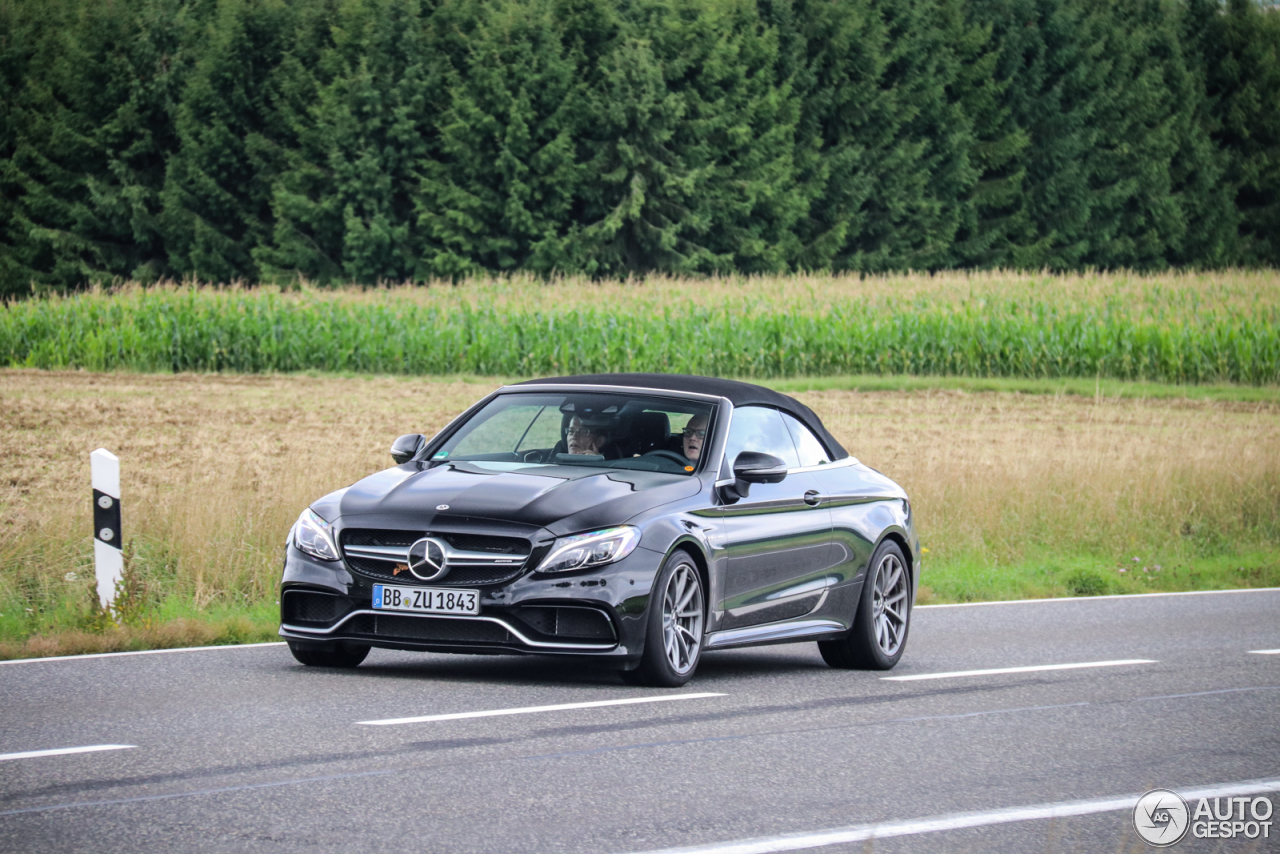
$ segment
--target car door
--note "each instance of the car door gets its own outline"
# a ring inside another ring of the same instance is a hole
[[[824,506],[812,472],[789,472],[785,480],[775,484],[751,484],[749,496],[718,507],[718,523],[713,542],[724,577],[715,630],[735,629],[803,616],[821,601],[826,586],[825,572],[832,564],[830,509]],[[732,478],[732,462],[742,450],[769,453],[786,461],[789,470],[801,468],[797,450],[779,411],[767,407],[745,406],[733,410],[721,478]]]
[[[826,506],[830,508],[832,531],[832,567],[827,575],[832,586],[823,609],[828,615],[851,624],[857,605],[866,568],[882,531],[894,521],[894,511],[887,506],[883,478],[875,476],[869,477],[860,469],[847,464],[832,464],[820,441],[799,421],[783,412],[783,418],[797,447],[802,467],[809,469]]]

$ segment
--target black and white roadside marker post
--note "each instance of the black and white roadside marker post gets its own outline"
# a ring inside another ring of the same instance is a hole
[[[91,453],[91,476],[93,499],[95,564],[98,597],[103,610],[113,608],[118,582],[122,579],[123,569],[120,500],[119,459],[106,449],[101,448]]]

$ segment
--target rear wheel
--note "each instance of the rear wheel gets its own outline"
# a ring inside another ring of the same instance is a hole
[[[370,650],[369,645],[340,643],[325,646],[308,645],[300,642],[288,641],[288,646],[294,658],[300,663],[308,666],[338,668],[355,668],[365,659]]]
[[[657,594],[649,609],[645,646],[639,668],[623,672],[624,679],[631,684],[655,687],[678,687],[687,683],[696,669],[702,648],[705,609],[703,587],[697,568],[688,553],[682,550],[673,553],[664,564],[656,588]]]
[[[890,670],[897,664],[905,649],[911,612],[911,585],[904,554],[896,542],[886,539],[874,553],[864,582],[853,627],[845,639],[818,642],[822,657],[830,666],[845,669]]]

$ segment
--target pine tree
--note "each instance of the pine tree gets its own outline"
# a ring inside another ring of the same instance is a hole
[[[961,72],[947,10],[928,0],[901,2],[842,0],[832,3],[801,0],[788,8],[773,2],[767,12],[782,30],[783,61],[793,68],[794,88],[802,104],[796,135],[796,172],[809,200],[808,215],[798,225],[800,267],[874,271],[907,267],[932,269],[946,265],[977,175],[969,160],[974,132],[957,99],[947,94]]]
[[[633,272],[694,270],[711,261],[708,251],[697,242],[699,224],[689,220],[697,195],[711,174],[711,167],[693,168],[682,159],[677,137],[688,108],[685,97],[668,86],[666,72],[652,42],[636,34],[644,29],[629,21],[612,49],[600,59],[597,82],[586,94],[586,111],[595,121],[581,137],[580,154],[590,177],[581,190],[580,220],[582,227],[569,247],[572,254],[583,259],[583,271],[594,275],[625,276]]]
[[[612,24],[600,3],[535,2],[500,2],[474,9],[475,17],[467,21],[448,18],[454,37],[465,37],[465,49],[453,49],[454,62],[444,73],[442,107],[436,122],[436,145],[431,156],[420,159],[417,169],[421,177],[415,201],[425,244],[420,273],[454,278],[483,270],[504,271],[526,269],[543,275],[580,270],[586,262],[575,245],[574,211],[586,173],[574,142],[591,125],[584,76],[593,38],[607,40]],[[588,35],[572,17],[580,12],[595,23],[597,31]]]
[[[945,264],[968,197],[978,176],[968,160],[973,131],[959,106],[946,97],[958,74],[958,61],[932,0],[875,0],[887,27],[889,48],[878,90],[882,143],[868,152],[867,164],[875,180],[875,189],[866,207],[867,216],[861,234],[854,235],[841,266],[859,270],[935,269]]]
[[[686,112],[673,141],[681,159],[692,173],[706,177],[700,189],[691,199],[689,219],[695,242],[706,250],[694,268],[703,271],[767,272],[785,270],[800,249],[793,226],[807,212],[808,201],[795,179],[794,140],[800,104],[788,81],[777,79],[778,31],[765,25],[753,3],[727,0],[717,4],[686,2],[676,5],[666,19],[679,18],[683,26],[662,28],[660,51],[669,87],[683,98]]]
[[[861,234],[866,221],[865,207],[875,191],[875,180],[867,166],[868,151],[878,145],[884,121],[878,85],[885,70],[888,34],[880,15],[871,6],[869,0],[793,0],[774,0],[765,8],[764,17],[779,33],[780,70],[801,103],[794,136],[796,175],[806,199],[806,213],[795,226],[798,245],[794,264],[805,269],[826,269],[836,265],[851,236]]]
[[[993,14],[993,3],[967,3],[962,9],[950,0],[943,0],[942,6],[960,66],[949,94],[967,116],[973,135],[969,159],[978,176],[964,207],[951,255],[952,266],[1000,267],[1012,265],[1014,252],[1036,242],[1035,231],[1024,202],[1025,154],[1031,140],[1028,132],[1015,121],[1008,100],[1011,69],[1001,66],[1002,41],[1007,38],[1010,22]]]
[[[1196,94],[1184,79],[1189,72],[1178,43],[1178,8],[1153,0],[1092,0],[1089,11],[1094,30],[1102,36],[1103,52],[1096,62],[1100,87],[1093,121],[1098,134],[1089,158],[1091,201],[1089,233],[1090,247],[1083,261],[1104,268],[1128,267],[1146,269],[1162,267],[1184,240],[1189,226],[1180,196],[1174,192],[1172,165],[1194,125],[1189,119],[1197,107]]]
[[[1207,93],[1213,104],[1206,123],[1216,144],[1227,153],[1226,183],[1230,186],[1239,220],[1236,257],[1245,263],[1280,266],[1280,12],[1249,0],[1227,0],[1223,6],[1209,0],[1192,0],[1191,33],[1197,40],[1207,81]]]
[[[415,235],[414,168],[428,150],[438,86],[432,84],[423,12],[417,0],[359,0],[334,7],[313,7],[273,80],[273,107],[293,144],[283,155],[284,165],[272,186],[273,233],[254,254],[268,276],[278,278],[299,275],[321,282],[351,281],[370,284],[385,280],[402,281],[416,277],[422,241]]]
[[[178,150],[167,160],[159,226],[164,238],[170,268],[175,274],[222,282],[237,280],[257,281],[260,273],[251,253],[270,233],[272,180],[279,167],[280,153],[272,139],[283,133],[270,106],[267,84],[281,59],[285,37],[292,27],[293,16],[282,0],[219,0],[215,16],[191,40],[200,48],[175,110],[174,131],[179,141]]]
[[[39,105],[47,99],[47,59],[52,53],[45,45],[53,32],[66,25],[69,13],[64,4],[24,4],[0,3],[0,297],[25,292],[49,262],[43,247],[29,238],[31,196],[41,195],[38,177],[31,175],[33,164],[28,150],[31,126],[39,115]]]
[[[21,289],[30,281],[66,287],[115,278],[152,280],[168,272],[155,221],[166,159],[176,147],[169,118],[184,69],[183,31],[200,10],[181,6],[176,0],[149,0],[132,5],[60,4],[27,8],[32,17],[17,23],[26,51],[23,85],[8,89],[3,130],[5,151],[3,171],[6,242],[13,246],[0,263],[0,272],[9,290]]]
[[[1090,219],[1095,196],[1091,188],[1090,157],[1098,137],[1097,122],[1100,59],[1104,46],[1080,0],[990,0],[988,19],[994,21],[994,36],[1001,48],[997,78],[1009,81],[1002,100],[1008,107],[1013,125],[1025,132],[1031,142],[1004,167],[1007,172],[1023,171],[1022,200],[1006,209],[1008,215],[1017,216],[1019,207],[1024,210],[1032,230],[1020,232],[1007,246],[1000,264],[1022,268],[1074,269],[1082,265],[1090,247]]]

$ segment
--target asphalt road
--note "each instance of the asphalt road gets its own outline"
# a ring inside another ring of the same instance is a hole
[[[582,852],[621,854],[685,846],[717,851],[1141,851],[1126,804],[1150,788],[1265,791],[1276,808],[1273,830],[1280,831],[1280,782],[1280,762],[1280,655],[1253,652],[1280,649],[1280,590],[918,608],[904,660],[891,675],[829,670],[810,643],[708,654],[694,682],[677,692],[631,688],[612,673],[557,659],[423,655],[375,650],[356,672],[297,666],[282,645],[0,664],[0,850],[27,852],[271,851]],[[1280,851],[1276,833],[1266,840],[1183,840],[1177,851]],[[438,716],[638,698],[656,701],[464,717]],[[1103,662],[1106,666],[900,679],[965,671]],[[113,745],[121,748],[39,755],[31,752]],[[374,725],[366,722],[435,716],[434,720]]]

